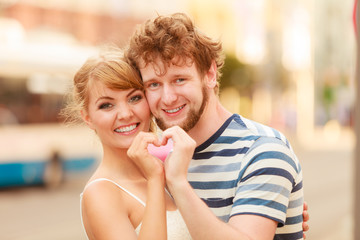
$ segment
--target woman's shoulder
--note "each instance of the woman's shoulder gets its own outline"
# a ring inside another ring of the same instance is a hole
[[[119,191],[118,187],[112,182],[104,179],[97,179],[88,182],[83,191],[81,195],[81,209],[84,220],[90,225],[95,226],[102,222],[106,222],[110,218],[115,216],[114,213],[116,213],[117,218],[122,218],[127,219],[130,212],[132,208],[131,203],[122,191]]]
[[[98,178],[94,179],[90,179],[85,186],[83,191],[81,195],[82,195],[82,201],[88,204],[95,205],[109,204],[109,203],[121,200],[122,196],[123,195],[121,191],[119,191],[118,187],[115,182],[109,179],[105,178]]]
[[[84,189],[81,195],[81,208],[83,223],[86,230],[90,235],[95,234],[103,236],[113,235],[119,235],[125,229],[133,228],[132,221],[128,218],[134,210],[133,204],[125,192],[119,189],[116,182],[110,179],[103,178],[89,180]],[[123,228],[119,227],[114,228],[114,225],[119,226],[123,226]]]
[[[100,177],[96,178],[90,178],[83,190],[82,194],[82,198],[84,199],[88,198],[92,200],[98,204],[102,202],[105,202],[109,204],[116,202],[122,202],[122,205],[126,205],[126,203],[132,204],[134,199],[141,203],[145,207],[145,203],[141,199],[126,188],[127,184],[126,183],[124,187],[121,183],[123,181],[117,181],[107,177]]]

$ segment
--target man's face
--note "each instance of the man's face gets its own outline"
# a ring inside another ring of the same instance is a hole
[[[146,96],[151,110],[156,119],[156,122],[161,129],[164,130],[172,126],[178,125],[186,131],[188,131],[194,127],[200,118],[207,102],[207,93],[202,83],[201,78],[194,63],[190,64],[185,64],[182,66],[178,66],[171,64],[168,66],[164,75],[159,75],[158,68],[154,68],[154,64],[149,64],[145,67],[140,69],[144,84]]]

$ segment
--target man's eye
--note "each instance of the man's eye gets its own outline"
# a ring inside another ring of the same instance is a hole
[[[99,109],[107,109],[112,107],[112,104],[108,103],[104,103],[99,105]]]
[[[136,96],[132,96],[129,100],[129,102],[134,103],[139,101],[143,98],[142,97],[141,95],[134,95]]]
[[[185,81],[185,79],[184,78],[180,78],[176,80],[176,83],[181,83]]]
[[[148,86],[148,88],[155,88],[159,86],[159,83],[153,82],[152,84],[151,82]]]

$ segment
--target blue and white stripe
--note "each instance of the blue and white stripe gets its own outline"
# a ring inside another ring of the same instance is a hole
[[[281,133],[271,128],[234,114],[224,124],[214,135],[196,149],[188,171],[188,180],[198,195],[220,219],[227,222],[231,216],[242,214],[253,214],[263,216],[279,222],[275,239],[302,239],[302,218],[303,200],[302,173],[300,165],[286,137]]]

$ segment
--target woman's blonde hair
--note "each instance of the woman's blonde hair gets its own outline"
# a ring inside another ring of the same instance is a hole
[[[101,49],[98,55],[93,57],[89,58],[77,72],[74,77],[72,88],[67,97],[67,102],[65,108],[61,111],[61,115],[65,118],[66,122],[71,123],[75,123],[82,122],[81,111],[87,111],[89,103],[89,95],[94,81],[99,81],[109,88],[119,90],[137,89],[144,91],[142,80],[138,72],[132,67],[127,58],[123,55],[123,50],[112,46]],[[152,122],[152,124],[152,130],[154,127]]]

